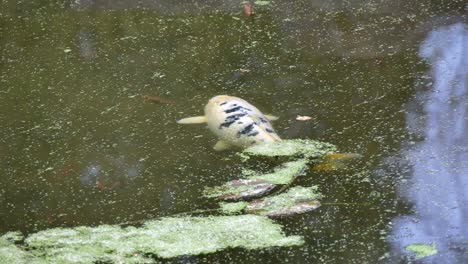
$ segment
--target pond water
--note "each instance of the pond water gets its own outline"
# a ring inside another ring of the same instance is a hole
[[[203,257],[186,257],[174,260],[181,263],[226,262],[277,263],[405,263],[413,258],[403,249],[411,243],[435,243],[439,252],[420,261],[435,263],[464,263],[468,261],[467,205],[468,181],[468,94],[466,86],[466,63],[467,37],[463,1],[293,1],[260,1],[252,4],[254,15],[245,15],[243,1],[111,1],[87,0],[39,2],[3,1],[0,5],[0,234],[18,229],[26,234],[53,227],[123,223],[130,223],[202,209],[216,208],[216,201],[202,197],[203,188],[233,180],[242,167],[235,151],[215,152],[212,148],[217,140],[203,125],[183,126],[176,123],[177,119],[203,114],[203,107],[211,96],[227,94],[244,98],[263,111],[281,117],[273,125],[282,138],[314,139],[334,143],[342,152],[359,153],[364,157],[344,170],[322,172],[312,171],[296,183],[303,186],[318,185],[324,195],[321,208],[310,213],[278,219],[288,234],[303,235],[305,246],[257,251],[230,250]],[[165,100],[161,104],[146,100],[143,96],[159,96]],[[310,121],[297,121],[297,115],[312,116]]]

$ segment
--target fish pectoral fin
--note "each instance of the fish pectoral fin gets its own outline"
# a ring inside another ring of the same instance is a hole
[[[198,116],[194,117],[184,118],[177,121],[178,124],[189,124],[206,123],[207,121],[207,120],[206,116]]]
[[[217,151],[221,151],[226,150],[232,147],[233,146],[228,143],[222,140],[220,140],[215,144],[216,145],[212,148]]]
[[[263,115],[270,121],[275,121],[279,119],[279,117],[271,115]]]

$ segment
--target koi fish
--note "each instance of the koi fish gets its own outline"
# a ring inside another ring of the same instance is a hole
[[[213,148],[218,151],[224,150],[234,146],[244,148],[258,143],[280,141],[280,138],[274,130],[270,122],[278,119],[277,117],[269,115],[265,115],[253,105],[242,99],[237,97],[224,95],[220,95],[211,98],[205,107],[205,115],[181,119],[176,123],[183,124],[207,123],[210,130],[220,139]]]

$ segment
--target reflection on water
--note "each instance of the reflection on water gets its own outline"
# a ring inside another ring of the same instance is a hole
[[[409,184],[403,184],[401,190],[413,206],[414,215],[399,218],[394,221],[395,225],[391,239],[394,243],[394,248],[397,255],[403,254],[404,247],[413,243],[435,243],[439,253],[424,260],[436,263],[463,263],[467,263],[468,235],[467,221],[468,217],[468,177],[468,95],[466,74],[467,64],[466,55],[468,44],[468,34],[461,22],[447,27],[440,28],[430,33],[420,49],[420,56],[430,64],[431,82],[425,83],[431,90],[422,93],[415,99],[423,102],[423,113],[409,112],[407,118],[408,126],[417,131],[409,131],[421,134],[425,140],[410,147],[405,155],[412,165],[412,175]]]
[[[114,189],[121,186],[124,183],[128,183],[138,177],[142,168],[141,162],[137,162],[131,161],[122,157],[105,156],[90,162],[82,172],[80,177],[80,181],[84,186],[95,187],[102,189]]]

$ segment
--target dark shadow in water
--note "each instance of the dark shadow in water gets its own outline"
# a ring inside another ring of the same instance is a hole
[[[437,29],[431,32],[421,46],[419,56],[430,64],[429,77],[423,76],[414,104],[419,104],[420,112],[417,108],[407,113],[407,121],[410,132],[417,134],[422,137],[423,141],[410,145],[404,155],[411,167],[411,175],[409,181],[400,185],[400,193],[412,204],[413,214],[397,218],[393,221],[394,227],[389,240],[393,248],[393,260],[409,254],[403,249],[408,245],[415,243],[435,243],[438,251],[436,255],[422,259],[425,263],[468,263],[468,230],[467,226],[468,212],[467,201],[468,187],[468,91],[466,87],[468,64],[466,58],[468,34],[462,23],[459,23]],[[429,88],[424,91],[425,86]]]

